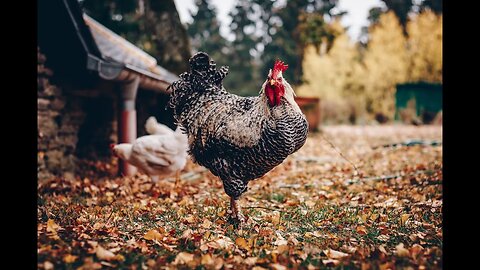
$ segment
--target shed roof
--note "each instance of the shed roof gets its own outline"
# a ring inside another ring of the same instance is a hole
[[[129,80],[134,76],[140,76],[140,86],[152,90],[165,92],[169,84],[178,79],[176,75],[158,65],[156,59],[98,22],[83,12],[77,0],[41,0],[39,4],[38,14],[39,22],[39,40],[40,46],[45,45],[50,53],[46,54],[48,58],[56,58],[62,67],[67,66],[77,66],[74,70],[84,69],[93,71],[106,80]],[[65,60],[74,58],[79,60]]]

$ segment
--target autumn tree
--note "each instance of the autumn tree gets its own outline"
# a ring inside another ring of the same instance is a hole
[[[175,73],[181,73],[188,69],[187,60],[190,56],[190,46],[186,30],[181,23],[180,19],[173,0],[158,1],[144,0],[129,0],[121,1],[107,0],[103,1],[89,0],[84,0],[80,2],[87,13],[105,26],[145,51],[155,57],[159,65]]]
[[[397,17],[401,26],[405,33],[407,23],[409,14],[412,9],[412,6],[414,6],[413,0],[382,0],[385,4],[387,7],[387,11],[392,11]]]
[[[301,42],[307,40],[317,42],[325,39],[315,37],[309,38],[309,34],[316,35],[323,32],[330,36],[327,28],[323,29],[313,29],[314,31],[308,32],[301,36],[302,30],[312,30],[312,27],[301,25],[302,23],[315,24],[320,27],[328,25],[320,22],[326,18],[331,19],[336,16],[341,16],[345,12],[339,12],[335,10],[338,0],[323,0],[319,1],[299,0],[286,1],[285,6],[275,8],[272,12],[272,18],[267,22],[270,26],[266,34],[270,36],[271,42],[265,44],[265,49],[262,55],[263,69],[264,74],[271,67],[276,59],[280,58],[289,64],[290,71],[285,74],[286,79],[292,83],[297,84],[301,82],[302,72],[303,48],[307,45]]]
[[[420,5],[420,10],[430,10],[434,12],[436,14],[441,14],[443,11],[443,1],[441,0],[423,0]]]
[[[297,88],[298,94],[302,96],[311,96],[320,97],[322,101],[322,114],[326,121],[343,122],[349,121],[354,123],[365,108],[363,81],[363,70],[359,60],[359,52],[356,46],[350,39],[344,28],[337,19],[329,25],[337,35],[333,42],[330,50],[326,50],[327,45],[324,43],[318,48],[313,44],[306,46],[303,64],[303,84]]]
[[[257,95],[261,85],[265,77],[265,74],[259,74],[258,64],[254,58],[256,51],[257,38],[255,34],[255,22],[252,17],[253,11],[251,1],[245,0],[239,0],[229,14],[232,20],[230,24],[230,28],[233,35],[233,41],[230,42],[228,54],[223,56],[228,60],[228,64],[230,68],[230,72],[224,83],[225,87],[236,94],[252,96]]]
[[[395,88],[396,84],[405,82],[407,78],[408,68],[408,57],[406,49],[406,39],[402,32],[401,26],[397,18],[393,12],[389,12],[380,16],[378,24],[371,26],[369,33],[369,42],[363,59],[363,63],[366,70],[365,75],[365,87],[367,111],[373,113],[380,113],[392,119],[395,109],[394,102]]]
[[[220,35],[220,24],[217,18],[217,13],[214,7],[211,5],[210,0],[196,0],[195,3],[197,7],[197,11],[191,14],[193,21],[188,25],[187,31],[191,41],[191,46],[194,51],[205,51],[222,64],[222,52],[225,52],[226,40]]]
[[[442,72],[443,68],[442,55],[442,15],[436,15],[432,10],[426,10],[418,15],[407,24],[408,35],[409,66],[408,71],[408,77],[409,81],[419,81],[442,82]]]

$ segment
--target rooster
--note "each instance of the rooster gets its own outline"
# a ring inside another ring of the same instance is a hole
[[[246,220],[237,202],[239,198],[247,189],[248,182],[261,177],[285,160],[288,156],[301,148],[305,143],[308,132],[308,125],[307,120],[294,99],[295,94],[292,88],[282,75],[288,68],[282,61],[277,60],[260,89],[259,96],[253,97],[243,97],[227,92],[222,83],[228,72],[228,67],[224,66],[217,70],[215,62],[205,52],[198,52],[189,59],[190,70],[180,75],[180,79],[172,83],[169,87],[172,91],[169,102],[170,107],[173,108],[174,118],[188,136],[189,152],[195,162],[207,168],[222,180],[225,192],[230,198],[230,207],[229,212],[233,220],[242,223]]]
[[[133,143],[112,144],[111,147],[114,156],[126,161],[137,168],[142,172],[150,176],[154,182],[158,182],[160,176],[165,177],[176,173],[175,186],[179,183],[179,172],[186,166],[188,155],[187,151],[188,149],[187,138],[178,127],[175,132],[163,124],[159,124],[154,117],[150,117],[147,121],[145,127],[148,133],[153,135],[148,135],[137,138]]]

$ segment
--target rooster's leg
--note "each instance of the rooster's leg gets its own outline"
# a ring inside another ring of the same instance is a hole
[[[176,188],[181,179],[180,178],[180,171],[178,171],[176,172],[175,181],[174,188]]]
[[[234,199],[232,196],[230,199],[230,207],[231,215],[233,219],[238,221],[241,223],[245,222],[245,218],[241,211],[241,209],[239,205],[238,204],[237,199]]]

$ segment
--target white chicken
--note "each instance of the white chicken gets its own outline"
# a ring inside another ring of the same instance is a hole
[[[187,152],[188,148],[187,136],[181,132],[180,127],[174,131],[164,125],[158,123],[154,117],[150,117],[147,121],[145,126],[147,133],[152,134],[137,138],[133,143],[124,143],[111,145],[112,151],[115,156],[138,168],[142,172],[150,176],[154,182],[158,181],[160,177],[166,177],[176,173],[175,187],[178,184],[180,171],[186,166],[188,156]]]
[[[148,118],[145,124],[145,129],[148,134],[152,135],[171,134],[175,133],[175,131],[174,131],[167,126],[160,123],[158,123],[158,122],[154,116],[152,116]]]

